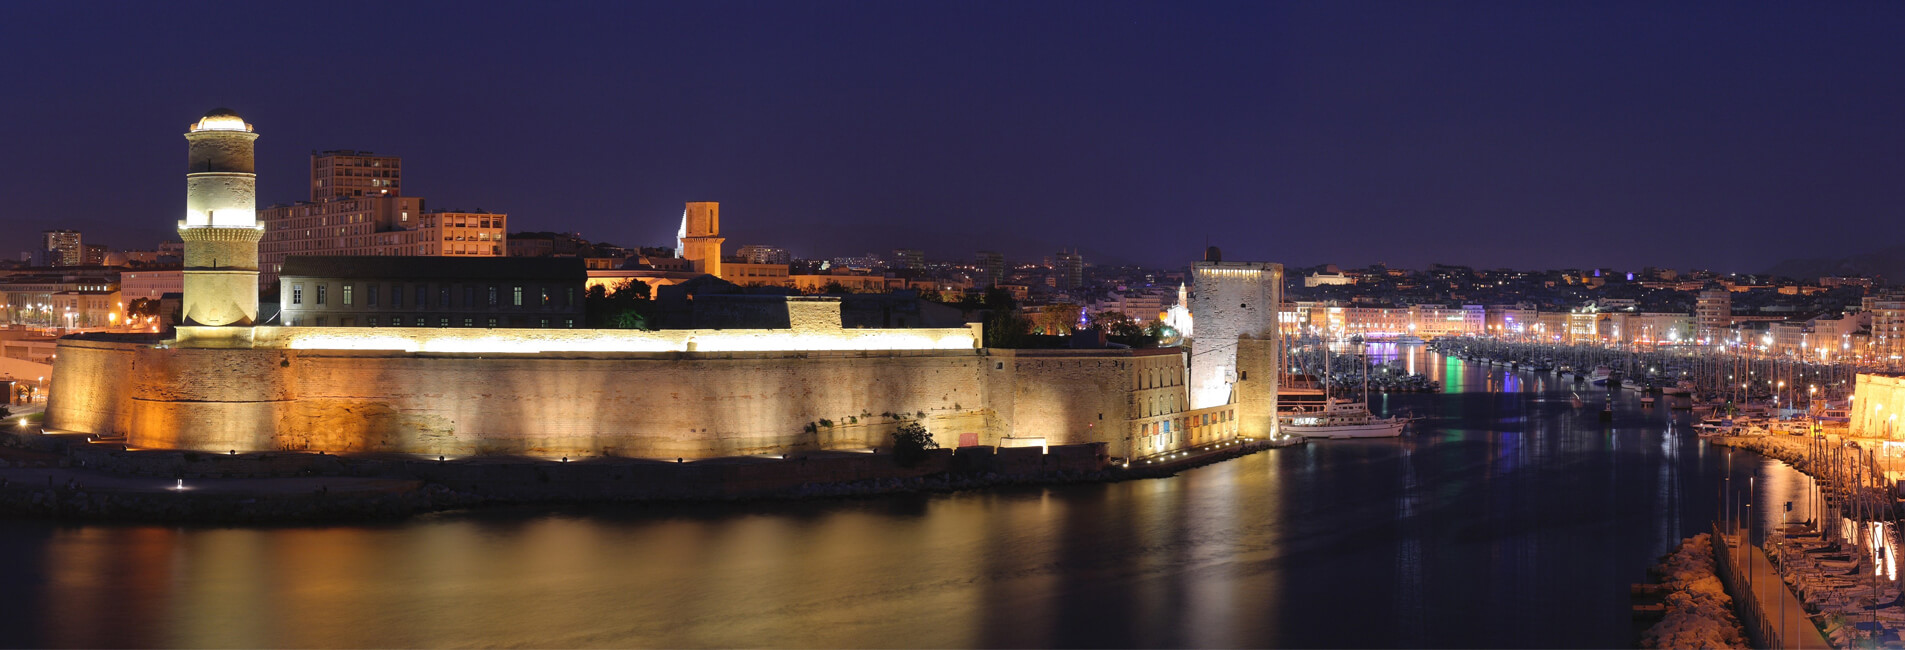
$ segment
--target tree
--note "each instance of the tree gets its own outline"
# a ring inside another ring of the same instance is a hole
[[[1111,336],[1120,337],[1133,337],[1145,335],[1144,328],[1138,323],[1123,312],[1107,311],[1092,315],[1090,319],[1090,324]]]
[[[1039,313],[1035,318],[1034,325],[1037,330],[1046,335],[1069,335],[1079,315],[1079,306],[1068,303],[1055,303],[1041,307]]]
[[[833,295],[838,295],[847,294],[851,292],[843,285],[839,282],[831,279],[822,289],[822,294]]]
[[[919,421],[909,421],[902,424],[892,435],[895,458],[900,465],[907,467],[915,466],[927,458],[930,450],[938,449],[939,445],[934,441],[930,432]]]
[[[985,347],[1007,349],[1022,347],[1032,325],[1031,321],[1020,314],[1016,301],[1009,291],[994,287],[986,291],[982,304],[989,312],[984,320],[983,338]]]

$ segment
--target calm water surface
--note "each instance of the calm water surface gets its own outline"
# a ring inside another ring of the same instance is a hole
[[[445,646],[1206,647],[1618,647],[1632,644],[1626,588],[1680,538],[1704,531],[1719,510],[1721,485],[1757,476],[1761,503],[1795,501],[1793,519],[1804,519],[1804,477],[1755,455],[1701,443],[1686,426],[1686,412],[1640,408],[1633,392],[1616,395],[1617,419],[1610,427],[1596,418],[1605,394],[1556,379],[1467,364],[1409,348],[1372,348],[1447,383],[1444,394],[1388,396],[1375,407],[1426,417],[1402,440],[1321,443],[1257,454],[1163,479],[1112,484],[827,502],[707,508],[637,508],[440,514],[393,525],[292,528],[239,528],[67,525],[16,521],[0,524],[0,643],[10,646],[373,647]],[[1573,389],[1591,404],[1577,411],[1567,401]]]

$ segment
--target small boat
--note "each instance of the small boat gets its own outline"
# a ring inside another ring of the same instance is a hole
[[[1595,368],[1588,377],[1588,381],[1593,385],[1600,386],[1606,386],[1612,375],[1611,369],[1606,366],[1600,366]]]
[[[1694,383],[1690,380],[1681,380],[1672,385],[1663,386],[1661,390],[1664,395],[1690,395],[1695,387]]]
[[[1640,401],[1643,407],[1652,408],[1655,404],[1656,398],[1650,394],[1643,394],[1640,399]]]
[[[1369,411],[1366,403],[1343,400],[1330,399],[1323,409],[1290,413],[1278,417],[1282,432],[1307,438],[1371,438],[1398,437],[1407,423],[1406,419],[1398,417],[1378,418]]]

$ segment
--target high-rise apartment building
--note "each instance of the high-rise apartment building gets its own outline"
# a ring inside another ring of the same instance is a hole
[[[1004,282],[1006,269],[1005,258],[1001,253],[992,251],[978,251],[976,255],[976,263],[979,273],[979,285],[987,287],[996,286]]]
[[[42,245],[36,262],[42,266],[78,266],[83,264],[84,249],[79,232],[70,230],[49,230],[43,232]]]
[[[310,200],[315,202],[333,199],[386,196],[401,196],[401,158],[396,156],[376,156],[373,152],[349,150],[332,150],[312,153]]]
[[[1702,291],[1697,298],[1695,313],[1696,339],[1703,344],[1718,344],[1731,326],[1731,300],[1729,291],[1722,289]]]
[[[916,249],[894,249],[893,254],[896,269],[922,269],[926,267],[924,250]]]
[[[375,156],[367,152],[340,150],[312,154],[312,201],[267,207],[256,214],[264,232],[260,246],[262,286],[275,287],[286,258],[293,255],[315,255],[501,257],[507,255],[507,214],[458,211],[426,211],[424,198],[401,196],[399,156]]]
[[[1054,270],[1055,288],[1062,290],[1074,289],[1084,286],[1084,262],[1081,254],[1074,252],[1065,252],[1061,251],[1054,256]]]

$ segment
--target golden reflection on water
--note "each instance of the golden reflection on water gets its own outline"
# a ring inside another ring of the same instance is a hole
[[[1263,530],[1245,530],[1243,511],[1275,509],[1267,464],[1261,456],[1174,478],[1052,490],[1034,489],[822,504],[768,504],[752,510],[593,513],[586,515],[447,514],[399,525],[253,529],[96,526],[55,528],[42,548],[44,622],[37,641],[49,646],[282,647],[704,647],[708,646],[873,647],[1056,645],[1101,631],[1107,641],[1178,643],[1188,618],[1195,645],[1233,645],[1243,638],[1231,629],[1243,609],[1275,604],[1259,580],[1247,600],[1237,592],[1253,553],[1268,553]],[[1125,612],[1081,611],[1076,604],[1114,591]]]

